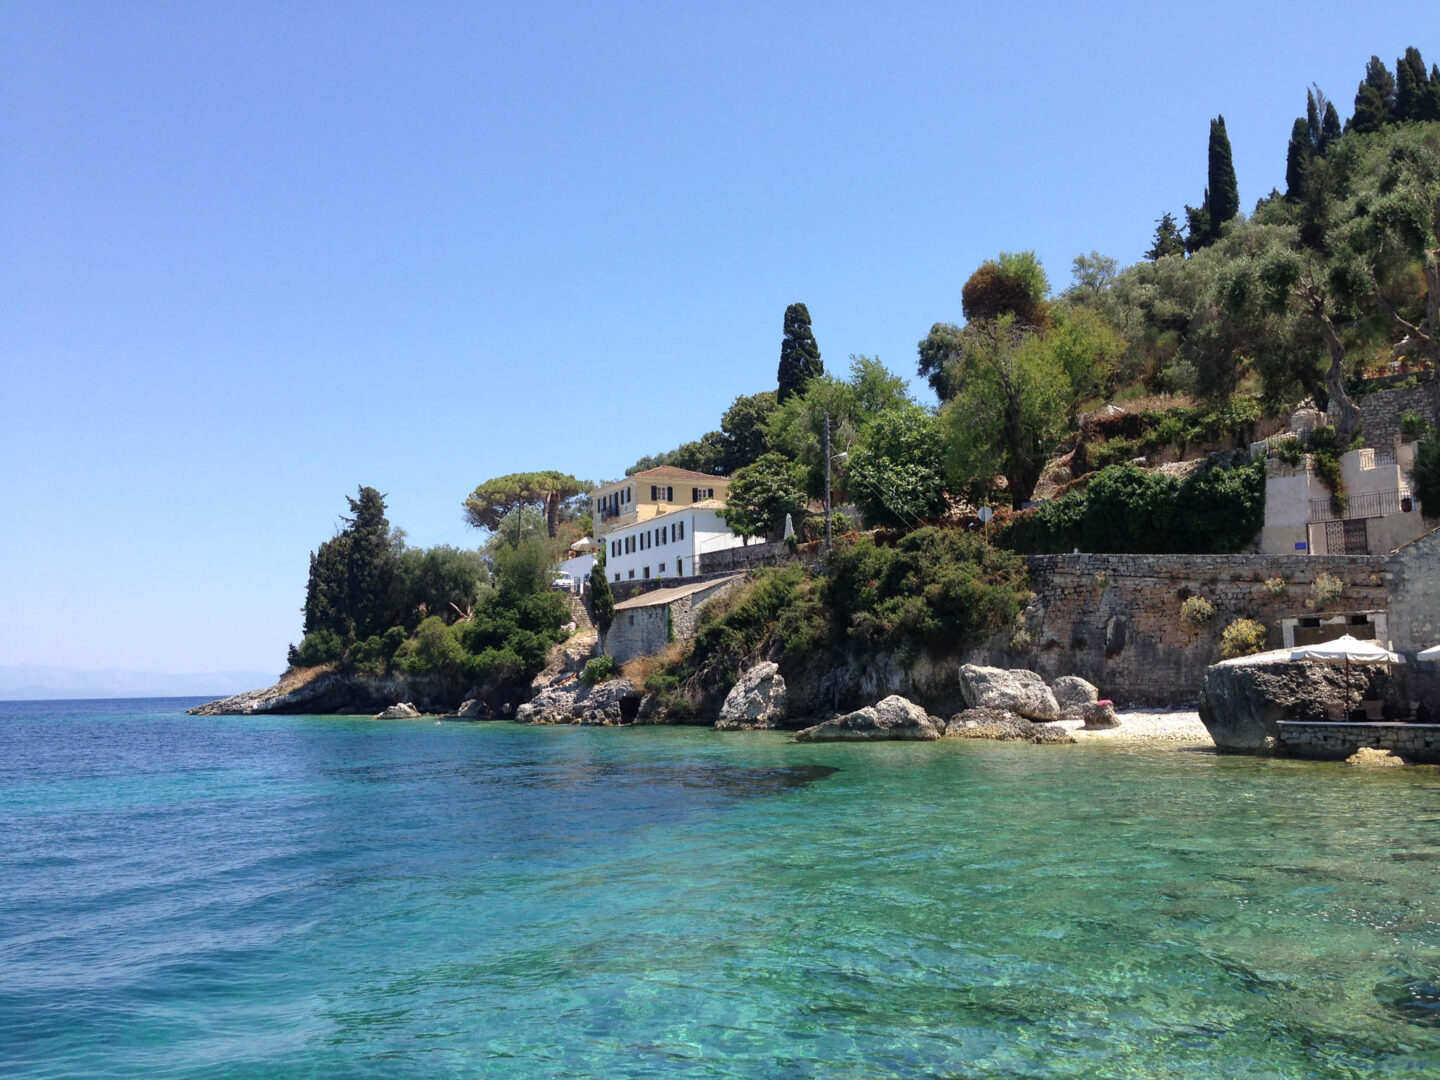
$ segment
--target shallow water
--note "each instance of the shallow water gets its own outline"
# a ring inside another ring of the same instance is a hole
[[[975,1077],[1420,1077],[1440,1074],[1440,772],[1218,757],[1208,752],[954,742],[860,746],[789,744],[782,735],[677,729],[582,729],[307,717],[186,718],[181,701],[0,704],[0,1076]]]

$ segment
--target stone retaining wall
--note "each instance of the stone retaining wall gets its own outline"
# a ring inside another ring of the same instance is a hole
[[[727,573],[763,566],[779,565],[793,560],[797,557],[788,544],[782,541],[727,548],[701,554],[696,558],[702,574]]]
[[[1429,724],[1318,722],[1281,721],[1278,725],[1279,733],[1277,752],[1290,756],[1343,761],[1363,747],[1388,750],[1409,761],[1433,764],[1440,763],[1440,725]]]
[[[1035,596],[1025,613],[1024,633],[1005,632],[969,657],[973,662],[1034,669],[1049,681],[1061,675],[1076,674],[1098,685],[1103,695],[1122,705],[1182,705],[1196,700],[1207,666],[1219,660],[1220,636],[1229,622],[1245,616],[1261,622],[1267,629],[1266,648],[1281,647],[1281,618],[1321,613],[1305,606],[1316,578],[1323,572],[1339,578],[1345,586],[1342,596],[1329,606],[1335,610],[1387,610],[1387,559],[1379,556],[1235,555],[1077,555],[1032,556],[1026,559]],[[1215,614],[1206,627],[1193,630],[1181,621],[1181,605],[1194,594],[1214,605]],[[1266,581],[1280,578],[1285,586],[1274,593]]]
[[[1356,400],[1362,423],[1361,433],[1366,447],[1390,450],[1401,433],[1401,421],[1405,414],[1414,412],[1433,423],[1440,421],[1440,382],[1431,380],[1418,386],[1373,392]]]

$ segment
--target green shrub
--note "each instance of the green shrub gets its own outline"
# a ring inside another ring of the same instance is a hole
[[[1034,554],[1068,552],[1074,549],[1096,553],[1224,553],[1242,550],[1258,534],[1264,519],[1265,478],[1263,461],[1229,469],[1215,467],[1200,469],[1183,480],[1128,465],[1109,467],[1092,478],[1085,490],[1074,490],[1033,510],[1016,515],[996,534],[996,542],[1016,551]]]
[[[1204,629],[1214,617],[1215,609],[1213,605],[1201,596],[1195,595],[1187,598],[1181,606],[1180,619],[1183,625],[1192,630],[1198,631]]]
[[[1419,414],[1413,411],[1405,413],[1401,420],[1401,432],[1407,440],[1415,441],[1426,437],[1430,424]]]
[[[328,629],[320,629],[305,635],[296,653],[296,658],[300,667],[311,667],[340,660],[344,652],[344,645],[337,633]]]
[[[1316,579],[1312,586],[1311,595],[1314,606],[1322,610],[1330,608],[1343,596],[1345,589],[1344,582],[1337,576],[1323,571]]]
[[[394,661],[401,671],[413,675],[451,675],[459,673],[466,658],[465,651],[452,627],[446,625],[439,616],[428,616],[420,625],[414,637],[402,644],[395,654]]]
[[[1276,576],[1265,580],[1264,585],[1266,592],[1273,597],[1280,597],[1285,595],[1288,590],[1288,585],[1283,577]]]
[[[1422,512],[1429,517],[1440,517],[1440,436],[1433,431],[1416,444],[1414,461],[1410,476],[1413,492],[1419,500]]]
[[[589,660],[583,668],[580,679],[585,686],[591,687],[614,678],[619,670],[614,658],[608,655],[603,655]]]
[[[1267,629],[1259,622],[1245,617],[1233,621],[1222,631],[1220,654],[1223,660],[1263,652]]]

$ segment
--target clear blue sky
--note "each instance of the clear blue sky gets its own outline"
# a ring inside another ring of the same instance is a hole
[[[1375,5],[1308,3],[1171,5],[729,4],[3,3],[0,22],[0,662],[186,671],[278,668],[298,629],[308,552],[329,535],[357,483],[388,492],[391,519],[419,543],[476,544],[459,504],[478,481],[507,472],[552,467],[597,480],[712,428],[733,396],[773,387],[784,306],[805,300],[828,368],[864,352],[912,376],[916,343],[936,320],[959,320],[959,287],[978,263],[1002,250],[1036,249],[1059,288],[1075,255],[1096,248],[1129,264],[1147,247],[1157,216],[1201,199],[1209,118],[1225,114],[1245,208],[1283,180],[1285,143],[1309,82],[1318,81],[1346,115],[1369,55],[1392,61],[1410,43],[1440,61],[1434,2]]]

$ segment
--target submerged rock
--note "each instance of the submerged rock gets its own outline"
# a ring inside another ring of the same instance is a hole
[[[932,740],[940,738],[940,730],[923,708],[898,695],[891,695],[876,704],[799,731],[794,738],[796,742],[849,741],[866,740]]]
[[[755,665],[745,672],[726,697],[715,725],[716,730],[742,730],[775,728],[785,718],[787,690],[784,678],[778,674],[778,664],[766,661]]]
[[[984,708],[1008,711],[1033,720],[1048,721],[1061,719],[1061,711],[1055,695],[1037,673],[1022,669],[1006,669],[966,664],[960,668],[961,689],[966,706],[971,709]]]
[[[965,738],[1044,743],[1076,743],[1074,737],[1057,724],[1036,723],[1010,710],[984,707],[977,707],[955,714],[945,725],[944,733],[947,738]]]
[[[402,702],[391,705],[376,715],[373,719],[413,719],[422,716],[420,712],[412,703]]]
[[[1361,747],[1345,761],[1346,764],[1369,767],[1402,767],[1407,764],[1404,759],[1386,749],[1369,747]]]

